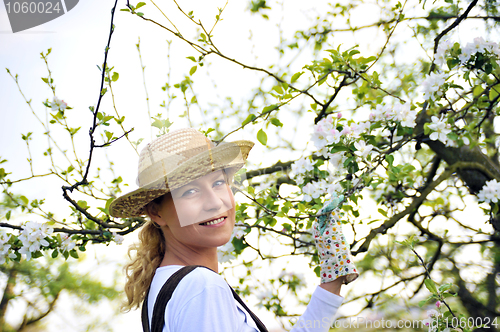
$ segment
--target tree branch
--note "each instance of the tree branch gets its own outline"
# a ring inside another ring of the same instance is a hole
[[[358,250],[351,252],[354,256],[360,253],[367,251],[372,240],[379,234],[384,234],[391,228],[401,219],[415,210],[423,203],[428,195],[441,183],[451,177],[451,175],[459,170],[473,169],[481,171],[489,175],[494,175],[483,165],[476,162],[457,162],[445,170],[436,180],[432,182],[421,192],[420,196],[414,198],[410,205],[406,207],[403,211],[394,215],[377,228],[371,230]]]

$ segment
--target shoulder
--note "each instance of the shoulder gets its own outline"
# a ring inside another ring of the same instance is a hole
[[[201,267],[198,267],[189,273],[180,281],[172,295],[171,301],[174,301],[178,303],[185,303],[194,297],[202,295],[207,296],[218,294],[220,296],[221,294],[232,297],[231,289],[223,277],[217,273],[209,269]],[[157,269],[157,270],[151,285],[150,296],[150,303],[155,300],[160,290],[169,278],[182,267],[180,266],[167,266]]]
[[[182,299],[181,302],[187,302],[190,298],[203,296],[204,297],[216,296],[224,298],[228,297],[232,297],[232,293],[230,287],[222,276],[215,272],[206,268],[201,267],[197,267],[182,279],[173,295],[173,298]]]

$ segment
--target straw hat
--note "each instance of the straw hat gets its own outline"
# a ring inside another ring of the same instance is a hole
[[[250,141],[242,140],[231,142],[223,142],[217,145],[197,130],[189,128],[172,131],[159,137],[150,143],[140,152],[137,183],[139,188],[114,200],[109,207],[109,211],[112,216],[124,218],[129,217],[136,217],[145,214],[144,207],[154,199],[205,175],[225,168],[233,174],[242,167],[254,143]]]

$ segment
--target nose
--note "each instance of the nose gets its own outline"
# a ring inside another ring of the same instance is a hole
[[[212,211],[217,211],[221,209],[224,203],[223,202],[223,197],[220,196],[226,194],[225,191],[215,191],[213,187],[212,189],[211,187],[204,190],[203,194],[204,198],[203,206],[204,210],[209,211],[214,210]]]

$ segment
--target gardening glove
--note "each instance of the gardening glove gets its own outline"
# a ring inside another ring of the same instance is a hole
[[[318,251],[321,271],[320,275],[322,283],[330,282],[342,276],[346,276],[344,283],[347,284],[355,280],[359,275],[353,263],[349,245],[342,231],[342,224],[335,211],[344,200],[344,195],[335,196],[324,204],[323,208],[319,211],[318,216],[313,225],[313,234]]]

